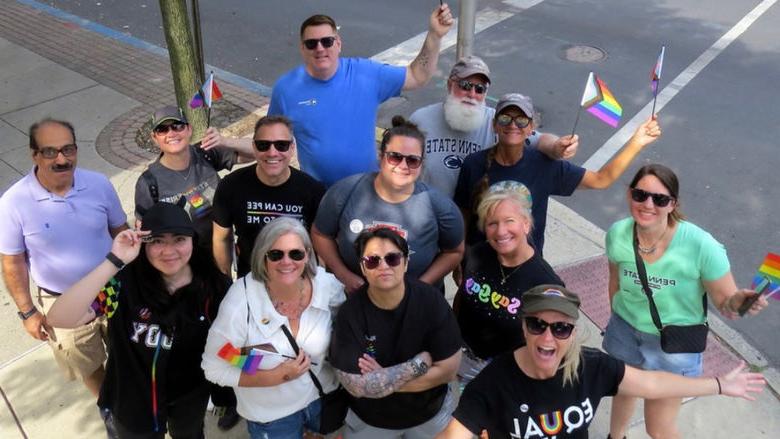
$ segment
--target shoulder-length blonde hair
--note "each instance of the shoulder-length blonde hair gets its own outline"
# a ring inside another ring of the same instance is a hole
[[[304,246],[305,251],[308,256],[308,261],[304,268],[303,277],[312,279],[316,272],[316,259],[309,234],[299,220],[287,217],[279,217],[265,225],[256,239],[251,256],[251,272],[254,279],[263,282],[268,282],[268,276],[265,261],[267,252],[269,251],[277,239],[283,235],[290,233],[297,235],[301,240]]]

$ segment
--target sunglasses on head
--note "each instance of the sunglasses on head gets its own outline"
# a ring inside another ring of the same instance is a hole
[[[393,166],[398,166],[401,162],[405,160],[407,165],[409,169],[416,169],[420,167],[423,160],[421,156],[417,155],[406,155],[396,152],[388,151],[384,153],[388,163]]]
[[[330,36],[317,39],[307,39],[303,41],[304,46],[309,50],[315,50],[319,42],[325,49],[329,48],[333,46],[336,40],[336,36]]]
[[[280,152],[287,152],[290,148],[292,141],[290,140],[254,140],[253,142],[256,149],[260,152],[265,152],[269,150],[272,144],[276,150]]]
[[[384,257],[376,255],[370,256],[365,256],[361,258],[362,261],[365,268],[371,270],[375,269],[379,266],[381,261],[384,259],[385,263],[390,267],[394,267],[398,266],[401,262],[403,258],[403,253],[399,252],[392,252],[385,255]]]
[[[508,126],[514,121],[515,126],[520,129],[525,128],[530,124],[531,120],[524,115],[520,115],[513,117],[508,114],[501,114],[496,117],[496,122],[498,125],[503,127]]]
[[[674,197],[668,195],[648,192],[638,188],[631,188],[631,197],[635,202],[642,203],[646,201],[648,197],[652,197],[652,202],[658,207],[665,207],[674,200]]]
[[[473,83],[469,81],[464,79],[465,80],[459,80],[457,83],[460,89],[464,91],[470,91],[474,88],[475,93],[480,94],[480,95],[486,93],[488,87],[489,86],[477,83]]]
[[[154,133],[158,135],[166,134],[169,130],[173,130],[175,132],[180,132],[184,130],[187,124],[180,122],[174,122],[174,123],[156,126],[153,130]]]
[[[61,152],[64,157],[70,157],[75,155],[77,151],[77,144],[69,144],[63,146],[59,149],[54,147],[41,147],[37,148],[37,152],[43,157],[47,159],[53,159],[57,157]]]
[[[524,318],[528,332],[534,335],[540,335],[544,333],[549,326],[553,337],[563,340],[568,339],[571,335],[574,329],[575,325],[567,322],[556,322],[550,323],[536,317],[529,316]]]
[[[286,253],[282,250],[277,249],[273,249],[266,252],[266,257],[269,261],[276,262],[281,261]],[[297,249],[293,249],[286,252],[289,258],[294,261],[301,261],[305,258],[306,254],[305,250]]]

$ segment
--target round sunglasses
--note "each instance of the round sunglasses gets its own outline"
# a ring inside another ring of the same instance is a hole
[[[422,163],[423,159],[420,155],[405,155],[398,152],[388,151],[384,153],[388,163],[393,166],[398,166],[401,162],[405,160],[407,165],[409,169],[416,169],[420,167]]]
[[[566,322],[553,322],[551,323],[536,317],[529,316],[524,318],[528,332],[534,335],[540,335],[544,333],[549,326],[553,337],[562,340],[568,339],[571,335],[575,327],[574,324]]]
[[[333,46],[336,40],[336,36],[329,36],[317,39],[307,39],[303,41],[303,45],[309,50],[315,50],[320,43],[325,49],[329,48]]]
[[[293,140],[253,140],[254,145],[256,149],[260,152],[265,152],[269,150],[272,144],[276,150],[280,152],[286,152],[289,150]]]
[[[631,197],[634,202],[642,203],[646,201],[648,197],[652,197],[652,202],[658,207],[665,207],[671,203],[674,199],[674,197],[668,195],[648,192],[638,188],[631,188]]]
[[[403,258],[403,253],[399,252],[392,252],[382,256],[375,255],[369,256],[365,256],[361,258],[361,260],[365,268],[371,270],[376,269],[380,264],[383,259],[389,267],[394,267],[398,266],[401,262]]]
[[[269,261],[276,262],[281,261],[286,253],[282,250],[277,249],[273,249],[266,252],[266,257]],[[294,261],[301,261],[305,258],[306,254],[305,250],[297,249],[293,249],[286,252],[289,258]]]
[[[507,114],[501,114],[496,117],[496,122],[498,125],[503,127],[508,126],[513,122],[518,129],[526,128],[530,124],[531,120],[524,115],[520,115],[513,117]]]
[[[53,159],[57,157],[61,152],[64,157],[71,157],[75,155],[77,151],[77,144],[67,144],[58,149],[54,147],[40,147],[35,150],[43,157],[47,159]]]
[[[169,130],[173,130],[175,132],[180,132],[184,130],[187,124],[180,122],[174,122],[174,123],[163,125],[159,125],[154,128],[153,132],[158,135],[162,135],[168,133]]]

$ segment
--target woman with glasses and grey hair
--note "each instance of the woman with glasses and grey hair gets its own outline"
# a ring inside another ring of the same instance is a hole
[[[533,226],[531,194],[524,184],[513,181],[502,181],[491,186],[477,208],[479,230],[485,233],[487,240],[470,247],[463,263],[463,280],[455,297],[454,308],[464,341],[464,353],[459,372],[460,382],[464,384],[471,380],[495,356],[522,346],[524,342],[521,326],[520,306],[522,302],[522,293],[537,285],[546,284],[565,285],[552,268],[530,244],[529,239]]]
[[[282,216],[272,221],[261,230],[252,252],[251,273],[235,282],[228,292],[210,331],[203,356],[202,366],[208,379],[218,384],[235,388],[238,401],[237,411],[248,421],[248,428],[251,438],[301,438],[305,430],[318,431],[320,426],[320,395],[310,373],[316,377],[326,394],[337,387],[336,376],[324,360],[330,340],[332,318],[345,298],[343,285],[333,276],[316,265],[316,259],[309,236],[300,221]]]

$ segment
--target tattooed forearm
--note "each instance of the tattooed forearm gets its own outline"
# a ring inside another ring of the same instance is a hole
[[[366,374],[351,374],[338,370],[336,371],[340,382],[349,393],[356,397],[363,398],[381,398],[389,395],[397,391],[410,381],[425,373],[421,368],[415,368],[412,361],[408,361],[395,366],[379,369]]]

